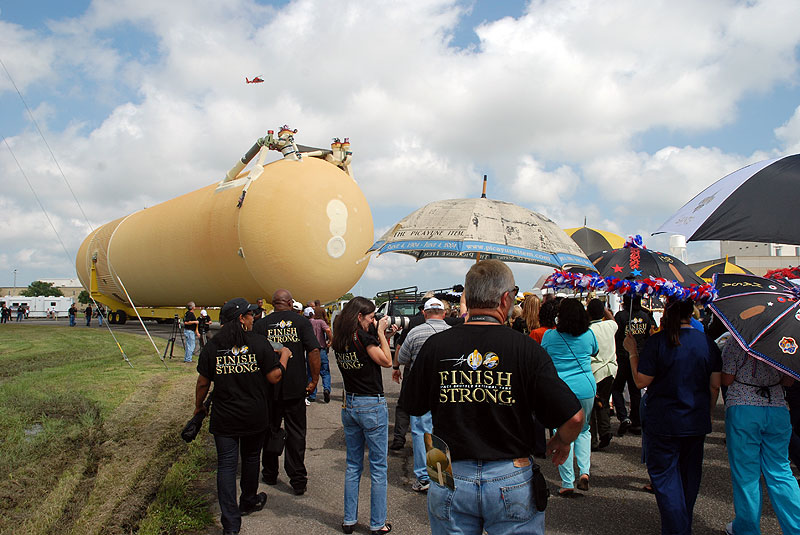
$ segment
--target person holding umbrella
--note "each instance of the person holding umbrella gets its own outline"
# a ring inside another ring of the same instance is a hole
[[[792,430],[789,412],[782,386],[791,386],[795,380],[746,353],[732,336],[723,350],[722,384],[728,387],[726,398],[726,436],[734,499],[735,519],[726,526],[726,534],[739,534],[760,533],[760,519],[763,499],[760,480],[763,475],[772,506],[784,534],[800,534],[800,489],[789,464],[788,451]]]
[[[646,340],[640,356],[638,344],[632,333],[626,333],[623,348],[628,352],[633,376],[637,388],[649,388],[640,404],[643,429],[643,454],[660,512],[663,534],[691,534],[693,509],[700,486],[705,435],[711,432],[711,408],[716,405],[720,384],[721,357],[719,349],[705,334],[692,327],[690,321],[695,303],[690,299],[672,299],[667,302],[661,330]]]

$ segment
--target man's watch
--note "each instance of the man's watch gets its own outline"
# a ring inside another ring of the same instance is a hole
[[[399,370],[400,368],[400,366],[398,365],[394,365],[392,366],[394,370]]]

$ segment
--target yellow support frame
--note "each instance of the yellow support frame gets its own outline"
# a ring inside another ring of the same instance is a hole
[[[181,320],[186,310],[186,306],[166,307],[138,307],[134,310],[130,305],[108,296],[99,292],[97,283],[96,260],[93,260],[91,270],[89,295],[97,302],[105,305],[111,312],[124,311],[128,319],[136,318],[136,311],[142,319],[171,320],[177,315]],[[206,310],[210,318],[215,322],[219,322],[219,307],[209,308],[207,306]]]

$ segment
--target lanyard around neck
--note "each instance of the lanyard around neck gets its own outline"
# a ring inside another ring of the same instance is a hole
[[[469,317],[468,322],[488,322],[498,324],[503,324],[496,317],[488,315],[476,315]]]

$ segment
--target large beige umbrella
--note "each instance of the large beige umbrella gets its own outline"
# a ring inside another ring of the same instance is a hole
[[[484,198],[437,200],[417,210],[401,220],[372,245],[369,252],[398,252],[418,258],[449,258],[482,259],[492,258],[504,261],[537,264],[565,269],[570,267],[581,266],[595,271],[594,266],[574,241],[549,218],[511,203]]]

